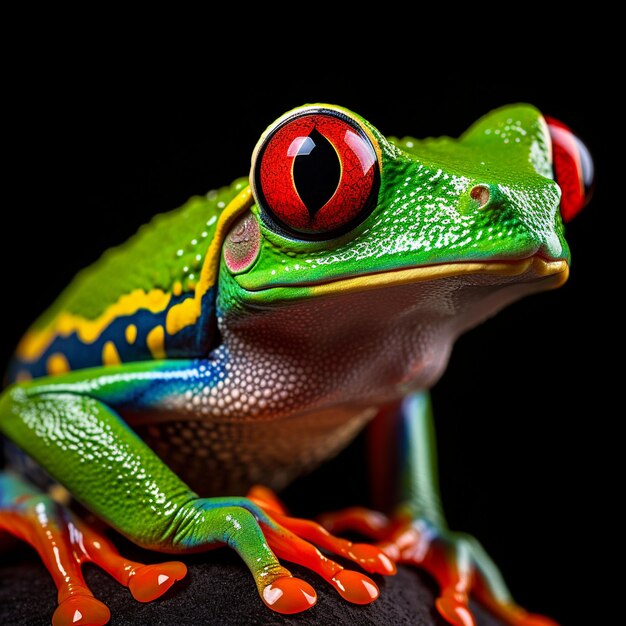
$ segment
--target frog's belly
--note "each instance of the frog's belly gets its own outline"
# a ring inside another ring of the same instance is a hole
[[[345,448],[376,413],[376,408],[335,407],[331,409],[271,421],[227,422],[207,419],[171,421],[156,420],[152,423],[127,417],[131,426],[177,475],[202,496],[243,495],[253,484],[261,484],[279,490],[298,476],[313,469]]]

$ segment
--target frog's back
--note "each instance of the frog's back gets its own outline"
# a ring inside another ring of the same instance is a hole
[[[207,254],[216,254],[215,247],[210,248],[221,212],[248,182],[239,178],[230,185],[201,197],[194,197],[179,209],[156,216],[125,243],[106,252],[92,265],[79,273],[51,307],[33,324],[19,344],[8,372],[9,381],[59,374],[67,371],[125,362],[169,358],[190,358],[206,356],[215,340],[214,308],[215,286],[200,294],[198,282]],[[195,321],[179,324],[181,311]]]

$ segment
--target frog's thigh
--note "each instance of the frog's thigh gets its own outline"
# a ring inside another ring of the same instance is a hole
[[[36,387],[27,389],[15,387],[4,394],[0,402],[0,429],[22,449],[32,457],[79,500],[120,531],[144,545],[156,545],[167,529],[179,499],[192,496],[188,488],[154,454],[110,407],[93,397],[64,392],[39,393]]]
[[[78,500],[120,532],[145,548],[181,553],[206,549],[218,543],[227,544],[238,551],[260,582],[267,565],[277,576],[285,572],[267,545],[259,523],[271,525],[271,520],[260,508],[245,498],[201,498],[176,476],[118,415],[114,406],[156,409],[168,398],[177,397],[200,384],[208,384],[217,377],[207,361],[179,361],[135,363],[68,373],[61,376],[22,383],[6,390],[0,397],[0,431],[41,465]]]
[[[39,463],[77,499],[117,530],[142,547],[158,550],[181,553],[206,549],[217,544],[227,544],[240,554],[263,589],[268,583],[268,570],[274,578],[289,575],[268,547],[259,523],[271,527],[276,525],[261,509],[246,498],[200,498],[178,478],[103,400],[80,394],[87,387],[94,387],[96,383],[54,382],[50,380],[35,384],[29,383],[11,388],[0,397],[0,430]],[[118,394],[115,381],[107,391],[112,376],[98,378],[100,399]],[[124,376],[127,383],[130,374]]]

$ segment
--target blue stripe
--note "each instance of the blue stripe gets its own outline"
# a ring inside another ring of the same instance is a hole
[[[132,315],[120,317],[114,320],[93,343],[85,344],[75,332],[66,337],[56,337],[37,361],[30,363],[15,357],[9,365],[7,379],[9,383],[14,382],[20,372],[28,372],[34,379],[47,375],[46,362],[51,355],[59,353],[66,357],[71,370],[76,370],[101,366],[103,346],[109,341],[113,342],[122,362],[154,360],[147,344],[147,335],[158,325],[165,327],[167,314],[170,308],[193,296],[189,294],[172,297],[166,310],[156,313],[143,309]],[[208,355],[217,339],[215,330],[214,313],[216,287],[207,292],[201,301],[201,315],[195,324],[185,328],[174,335],[165,334],[165,348],[166,358],[200,358]],[[132,324],[137,328],[137,337],[133,344],[128,343],[125,335],[127,327]]]

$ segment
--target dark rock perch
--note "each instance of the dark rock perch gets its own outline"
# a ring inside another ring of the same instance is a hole
[[[107,604],[112,614],[110,626],[142,626],[146,625],[181,626],[205,624],[215,626],[322,626],[337,625],[366,626],[448,626],[435,610],[436,587],[428,577],[415,569],[401,567],[397,575],[390,578],[374,576],[381,589],[381,597],[368,606],[356,606],[343,601],[334,590],[318,577],[302,568],[286,563],[294,573],[314,586],[318,594],[318,604],[307,612],[292,616],[282,616],[272,612],[264,606],[257,594],[252,578],[236,554],[229,550],[220,550],[182,559],[190,566],[187,577],[178,583],[162,599],[143,605],[133,599],[127,589],[122,587],[100,569],[90,565],[84,568],[86,578],[99,599]],[[0,623],[4,626],[49,626],[56,600],[56,592],[50,577],[32,551],[21,550],[3,554],[0,560]],[[503,626],[502,622],[492,617],[481,607],[474,605],[477,626]],[[123,550],[127,557],[154,561],[163,555],[140,552],[133,546],[124,545]]]

